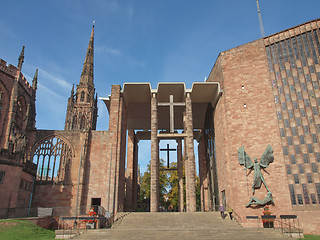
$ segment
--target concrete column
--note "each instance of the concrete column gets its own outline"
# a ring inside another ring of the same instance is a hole
[[[107,156],[110,156],[108,160],[110,161],[108,170],[109,174],[108,178],[109,182],[109,188],[107,198],[107,204],[108,202],[107,210],[115,214],[119,211],[123,211],[124,203],[124,190],[125,168],[126,139],[126,133],[127,119],[126,106],[123,98],[121,95],[121,89],[120,85],[113,85],[111,92],[110,112],[109,121],[109,143]]]
[[[109,141],[108,152],[107,156],[109,156],[109,171],[108,169],[109,174],[108,178],[109,184],[109,188],[107,194],[107,211],[115,213],[116,183],[117,172],[118,146],[117,142],[119,125],[120,98],[120,93],[121,89],[120,85],[112,85],[111,95],[112,97],[110,103],[109,127]]]
[[[210,205],[209,201],[208,184],[207,171],[206,156],[206,152],[205,139],[204,134],[200,139],[198,147],[199,167],[200,189],[201,187],[201,211],[209,211],[209,207]]]
[[[138,143],[137,139],[135,139],[134,146],[134,153],[133,170],[133,177],[132,200],[132,205],[134,210],[135,210],[137,206],[138,188]]]
[[[180,138],[176,140],[178,144],[177,147],[177,162],[178,180],[178,186],[179,204],[179,212],[183,212],[184,206],[184,195],[183,176],[183,168],[182,149],[182,142],[181,138]]]
[[[158,129],[158,120],[157,101],[157,97],[155,93],[152,94],[151,103],[151,181],[150,186],[151,184],[150,195],[150,211],[153,212],[157,212],[159,207],[159,161],[158,157],[159,151],[159,147],[157,135]]]
[[[124,99],[121,95],[120,102],[119,121],[119,125],[120,127],[118,131],[118,157],[119,161],[117,167],[117,174],[116,194],[117,198],[115,204],[116,202],[117,211],[121,212],[124,211],[125,186],[125,167],[126,151],[126,147],[127,125],[127,113],[126,104]]]
[[[133,182],[134,170],[134,166],[135,150],[134,152],[135,145],[134,138],[135,138],[133,129],[129,129],[128,131],[127,150],[127,162],[126,175],[127,179],[126,184],[126,196],[125,201],[126,199],[126,210],[124,211],[132,211],[133,199],[132,200],[133,194],[133,186],[134,180]]]
[[[188,167],[188,159],[186,147],[187,138],[185,136],[184,138],[184,150],[183,148],[184,155],[184,159],[185,175],[185,184],[186,186],[186,182],[187,170],[186,170]],[[185,191],[186,203],[187,204],[187,200],[189,197],[189,191]],[[184,112],[184,125],[185,131],[186,133],[185,121],[186,117]],[[187,211],[187,206],[188,205],[184,206],[185,207],[185,211]]]
[[[195,171],[195,158],[194,154],[193,133],[193,124],[192,107],[192,103],[190,93],[187,93],[186,100],[185,98],[186,104],[186,115],[185,119],[186,137],[186,143],[187,159],[187,164],[185,169],[186,177],[187,209],[188,212],[196,212],[196,192]]]

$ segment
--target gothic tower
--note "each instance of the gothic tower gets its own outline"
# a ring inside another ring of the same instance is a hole
[[[96,130],[97,114],[97,96],[95,96],[95,90],[93,80],[93,72],[94,50],[94,25],[93,25],[91,34],[83,67],[82,72],[79,83],[76,88],[76,92],[74,92],[74,85],[71,91],[71,95],[68,100],[68,104],[67,109],[65,125],[65,130]]]

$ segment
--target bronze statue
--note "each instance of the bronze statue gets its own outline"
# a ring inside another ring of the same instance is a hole
[[[263,205],[274,203],[273,199],[272,194],[271,192],[268,192],[266,197],[262,200],[260,200],[254,197],[251,197],[251,198],[248,204],[246,204],[246,207],[248,207],[252,205],[260,206]]]
[[[246,204],[246,208],[252,205],[262,206],[267,204],[274,203],[273,199],[272,194],[267,186],[262,173],[261,170],[268,167],[270,163],[274,162],[273,148],[269,145],[268,145],[260,160],[260,162],[258,162],[257,158],[254,158],[254,162],[253,162],[244,150],[244,147],[239,148],[238,151],[238,158],[240,165],[244,165],[244,169],[250,169],[249,175],[252,170],[254,171],[254,175],[252,187],[252,193],[255,194],[255,189],[260,189],[262,182],[266,188],[267,192],[267,196],[262,200],[260,200],[252,196],[248,204]]]
[[[263,168],[267,168],[274,160],[273,150],[271,146],[269,144],[265,151],[260,160],[260,163],[255,157],[254,160],[254,164],[252,161],[249,156],[244,150],[244,147],[239,148],[238,151],[238,158],[240,165],[244,165],[245,169],[249,169],[254,170],[254,177],[252,186],[252,190],[253,194],[255,193],[255,189],[260,189],[262,182],[266,188],[268,192],[270,192],[265,181],[261,171]]]

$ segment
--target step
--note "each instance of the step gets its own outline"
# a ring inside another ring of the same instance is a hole
[[[75,239],[100,239],[98,240],[109,239],[117,240],[124,239],[154,239],[158,240],[167,239],[185,239],[189,240],[194,239],[245,239],[249,240],[258,239],[292,239],[276,233],[272,234],[264,234],[260,231],[235,230],[229,230],[223,229],[223,231],[218,229],[213,230],[207,229],[206,231],[193,229],[193,230],[184,229],[178,230],[179,229],[169,230],[158,230],[152,229],[150,230],[141,230],[137,231],[127,230],[106,230],[106,232],[101,232],[89,233],[92,231],[89,231],[82,235],[81,235]]]
[[[127,214],[117,222],[115,224],[114,228],[95,230],[89,230],[74,239],[92,239],[96,240],[111,239],[115,240],[122,239],[153,239],[157,240],[168,239],[184,239],[188,240],[195,239],[244,239],[248,240],[259,239],[292,239],[281,234],[280,231],[273,229],[247,229],[243,228],[235,221],[228,218],[222,219],[219,213],[215,212],[206,213],[200,212],[194,213],[131,213]]]

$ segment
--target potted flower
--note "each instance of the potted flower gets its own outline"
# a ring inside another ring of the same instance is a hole
[[[95,227],[97,221],[95,218],[94,220],[90,219],[89,220],[85,220],[86,223],[87,221],[86,227],[90,229],[96,228]],[[94,210],[94,207],[92,207],[90,211],[88,213],[89,217],[95,217],[96,213],[97,214]]]
[[[269,206],[268,205],[264,207],[264,209],[262,217],[263,227],[266,228],[272,228],[274,227],[274,223],[275,215],[271,215],[271,213],[269,209]]]

